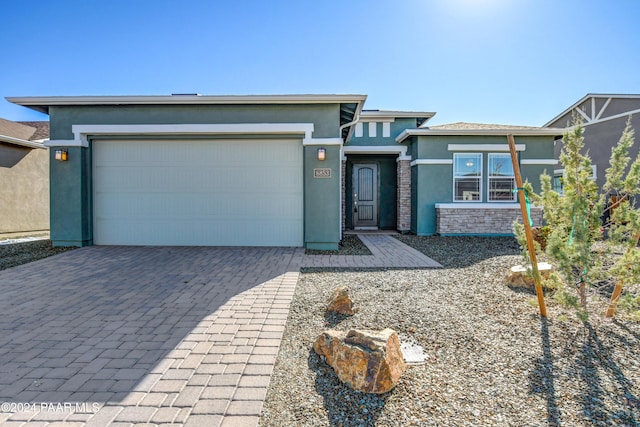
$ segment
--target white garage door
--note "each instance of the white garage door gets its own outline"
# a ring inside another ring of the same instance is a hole
[[[117,141],[94,141],[93,146],[94,243],[100,245],[271,246],[303,246],[303,184],[302,141],[284,140],[162,140],[157,141],[137,140]]]

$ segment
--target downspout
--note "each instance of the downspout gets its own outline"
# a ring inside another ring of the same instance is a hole
[[[343,146],[346,141],[343,141],[343,145],[341,145],[340,150],[340,175],[339,173],[340,181],[340,198],[341,200],[339,206],[339,233],[340,241],[342,241],[343,235],[342,221],[342,217],[344,209],[342,197],[342,182],[346,178],[342,176],[342,158],[344,157],[343,150]],[[343,129],[353,126],[358,122],[360,117],[360,113],[355,113],[354,120],[339,127],[339,134],[341,138]]]

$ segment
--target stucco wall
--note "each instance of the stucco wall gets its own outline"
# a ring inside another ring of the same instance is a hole
[[[314,123],[313,138],[339,138],[340,108],[339,104],[300,105],[187,105],[111,106],[59,106],[50,108],[51,139],[73,139],[72,124],[204,124],[237,123]],[[51,237],[56,245],[84,246],[93,244],[92,225],[92,154],[91,145],[87,148],[68,147],[69,160],[65,162],[53,162],[51,170]],[[317,161],[317,145],[304,147],[304,171],[305,244],[311,249],[337,249],[341,231],[340,190],[340,147],[335,145],[326,146],[326,161]],[[313,177],[313,168],[332,168],[332,177],[321,179]],[[250,135],[254,139],[260,136]]]
[[[10,144],[0,143],[0,194],[0,235],[11,233],[28,234],[32,232],[48,231],[49,227],[49,174],[48,149],[33,149]]]
[[[482,153],[483,157],[482,194],[482,203],[476,203],[476,209],[482,209],[482,205],[488,201],[486,192],[488,167],[487,153],[500,151],[486,151],[482,149],[474,149],[474,146],[489,144],[507,145],[506,136],[420,136],[411,139],[411,151],[414,161],[424,159],[433,162],[429,164],[415,164],[412,168],[412,220],[411,231],[418,235],[430,235],[438,233],[436,203],[453,203],[453,164],[445,162],[452,162],[454,152],[473,152]],[[525,150],[519,152],[519,160],[532,160],[547,161],[553,159],[553,136],[515,136],[515,144],[525,144]],[[552,173],[554,166],[539,164],[521,164],[521,173],[524,180],[528,179],[532,184],[536,192],[540,190],[540,174],[545,170]],[[469,148],[462,151],[450,151],[448,144],[468,144]],[[476,232],[476,234],[492,234],[482,232]],[[506,234],[501,231],[493,234]],[[466,205],[471,203],[457,202]]]
[[[608,167],[612,149],[618,142],[624,130],[628,116],[618,118],[585,125],[584,130],[584,152],[588,152],[593,163],[596,167],[596,182],[601,189],[605,183],[605,172]],[[620,114],[633,110],[640,109],[640,99],[613,99],[606,108],[602,115],[601,120],[613,115]],[[631,124],[636,133],[636,142],[630,153],[633,159],[640,153],[640,113],[632,116]],[[569,112],[548,125],[552,127],[563,127],[571,125],[572,112]],[[591,100],[589,99],[577,107],[582,107],[588,116],[593,116]],[[596,98],[595,113],[599,113],[606,102],[606,98]],[[562,141],[557,141],[555,148],[555,158],[558,159],[562,148]],[[562,169],[561,164],[554,169]]]

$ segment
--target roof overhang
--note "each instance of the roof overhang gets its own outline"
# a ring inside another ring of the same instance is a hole
[[[193,95],[111,96],[54,96],[32,97],[6,97],[7,101],[47,114],[50,106],[131,105],[227,105],[250,104],[347,104],[363,104],[366,99],[366,95],[247,95],[198,95]]]
[[[462,129],[458,130],[452,129],[444,129],[440,130],[434,129],[408,129],[404,131],[394,139],[397,143],[401,143],[408,138],[414,136],[503,136],[505,137],[509,135],[518,136],[555,136],[562,135],[563,130],[554,128],[542,128],[538,129],[479,129],[475,130],[469,129]]]
[[[341,137],[346,141],[351,137],[353,126],[347,126],[358,119],[367,96],[355,94],[317,94],[295,95],[210,95],[184,94],[186,95],[134,96],[55,96],[33,97],[6,97],[7,101],[47,114],[51,106],[93,106],[116,105],[281,105],[340,104],[340,117]]]
[[[29,148],[40,149],[47,149],[47,147],[40,143],[24,140],[3,135],[0,135],[0,142]]]

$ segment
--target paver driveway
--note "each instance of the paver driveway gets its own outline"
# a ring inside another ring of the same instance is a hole
[[[0,424],[16,426],[28,421],[28,425],[129,425],[138,423],[200,425],[256,425],[275,360],[304,251],[294,248],[182,248],[160,247],[87,247],[0,272]]]

